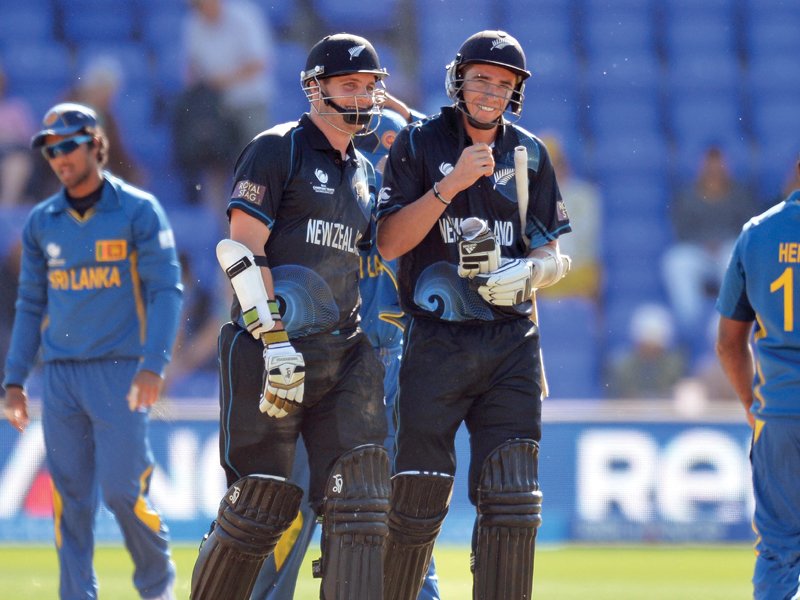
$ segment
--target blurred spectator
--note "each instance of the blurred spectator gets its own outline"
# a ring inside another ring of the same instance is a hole
[[[190,201],[210,201],[223,206],[228,197],[226,175],[235,156],[250,140],[267,127],[269,106],[273,85],[273,35],[261,9],[247,0],[190,0],[191,11],[184,24],[184,47],[187,63],[187,91],[178,101],[176,119],[176,154],[187,180]],[[215,131],[209,136],[209,128]]]
[[[702,386],[705,397],[712,400],[738,400],[736,393],[724,372],[715,351],[715,344],[720,316],[716,313],[710,320],[706,331],[707,349],[698,359],[694,374],[695,380]]]
[[[671,397],[675,384],[684,376],[685,360],[683,354],[673,345],[674,331],[673,317],[667,308],[658,304],[643,304],[634,311],[631,319],[629,331],[631,346],[629,350],[612,359],[609,369],[609,398],[620,398],[665,399]]]
[[[112,56],[100,55],[88,63],[80,75],[77,84],[68,94],[68,100],[87,105],[94,109],[109,142],[107,169],[116,175],[136,185],[142,185],[146,183],[140,168],[125,148],[114,113],[114,103],[124,82],[124,74],[121,64]]]
[[[666,289],[676,317],[681,335],[695,355],[706,345],[705,336],[701,334],[713,311],[713,304],[735,240],[744,224],[758,212],[758,206],[750,189],[731,175],[723,150],[711,144],[703,154],[696,179],[679,190],[671,205],[671,217],[676,243],[665,252],[663,263],[663,275]]]
[[[36,122],[31,108],[22,98],[6,96],[7,85],[5,71],[0,63],[0,207],[18,205],[27,200],[26,192],[33,169],[33,161],[29,148],[30,140],[36,129]]]
[[[181,321],[173,352],[173,358],[168,368],[165,389],[172,394],[179,393],[184,389],[190,388],[190,379],[200,371],[213,373],[215,386],[217,383],[217,339],[221,325],[230,318],[228,307],[232,298],[220,298],[219,295],[230,290],[229,280],[223,277],[223,272],[218,269],[214,271],[220,275],[213,283],[199,281],[188,254],[180,252],[179,257],[182,268],[182,281],[184,288],[184,302]],[[205,390],[207,396],[213,395],[211,390]],[[213,288],[216,283],[219,290]]]
[[[599,298],[602,275],[602,269],[599,257],[599,238],[602,225],[602,198],[598,189],[594,184],[575,175],[572,170],[560,139],[555,134],[542,135],[542,140],[547,148],[555,171],[560,191],[568,211],[572,228],[571,234],[558,239],[561,252],[570,256],[572,260],[572,267],[568,276],[554,286],[542,289],[538,293],[543,297],[581,296],[596,300]]]
[[[13,325],[20,269],[20,263],[22,248],[21,238],[18,234],[16,238],[4,255],[0,264],[0,305],[0,377],[4,378],[4,369],[6,354],[10,344],[11,329]]]

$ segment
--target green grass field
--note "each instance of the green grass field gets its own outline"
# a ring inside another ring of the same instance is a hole
[[[747,545],[706,547],[644,546],[544,546],[536,552],[535,600],[709,600],[744,600],[751,597],[750,579],[754,558],[752,550]],[[0,598],[17,600],[57,598],[58,572],[55,552],[50,546],[21,546],[1,545],[0,550]],[[134,600],[138,598],[131,584],[132,564],[124,549],[117,546],[102,546],[97,549],[95,562],[100,582],[100,598],[104,600]],[[468,549],[444,546],[435,551],[443,600],[468,600],[471,596],[471,580],[468,569]],[[177,598],[188,598],[190,576],[197,548],[182,545],[173,548],[178,570]],[[310,561],[319,555],[318,547],[312,547],[307,555],[295,596],[296,600],[317,600],[319,582],[311,577]]]

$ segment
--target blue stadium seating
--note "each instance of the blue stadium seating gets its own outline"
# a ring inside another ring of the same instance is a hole
[[[652,102],[658,102],[663,93],[663,69],[654,51],[645,51],[634,53],[614,51],[593,54],[588,58],[584,79],[589,104],[601,98],[613,98],[619,100],[631,100],[640,99]]]
[[[716,140],[723,140],[744,137],[744,112],[738,98],[713,94],[671,98],[667,105],[670,113],[670,122],[673,134],[679,142],[693,142],[706,143]]]
[[[800,51],[800,37],[798,33],[800,29],[800,12],[796,16],[778,15],[761,15],[748,21],[746,27],[746,32],[747,47],[751,58],[759,58],[762,54],[779,55],[792,55],[797,56]]]
[[[602,188],[603,198],[604,222],[617,224],[621,227],[630,220],[643,219],[651,219],[663,223],[667,223],[667,216],[669,196],[669,187],[664,180],[655,179],[651,177],[639,177],[622,176],[615,178],[607,179],[604,183]]]
[[[615,52],[627,53],[633,55],[643,52],[652,52],[655,48],[655,33],[653,20],[647,15],[638,18],[635,14],[611,14],[602,14],[595,18],[588,19],[584,22],[583,37],[584,45],[588,54]]]
[[[692,53],[679,54],[671,62],[667,71],[667,84],[671,97],[678,98],[684,96],[704,94],[738,97],[741,93],[742,82],[741,67],[736,57],[728,53],[705,52],[696,54]]]
[[[54,37],[54,9],[48,0],[30,2],[26,0],[4,0],[0,5],[0,47],[13,42],[35,42],[40,40],[46,43]]]
[[[170,51],[181,46],[184,20],[187,14],[187,8],[184,3],[180,4],[170,3],[160,4],[156,3],[146,12],[142,13],[141,24],[141,37],[148,49],[154,52]]]
[[[359,31],[366,32],[387,32],[397,24],[399,0],[380,0],[382,1],[363,2],[358,5]],[[353,29],[353,21],[354,13],[353,6],[348,3],[337,0],[312,0],[312,5],[317,15],[323,22],[328,29],[349,31]]]
[[[656,135],[660,135],[663,129],[663,122],[660,105],[656,99],[636,99],[630,100],[614,98],[613,99],[601,98],[595,100],[589,107],[587,111],[589,125],[592,132],[598,137],[611,137],[622,131],[632,134],[642,133]]]
[[[680,55],[687,55],[709,53],[735,55],[735,28],[732,23],[720,20],[698,19],[681,19],[668,22],[664,34],[664,42],[667,53],[673,60]]]
[[[126,3],[115,3],[113,10],[109,10],[107,3],[100,0],[70,0],[62,4],[63,16],[63,30],[67,41],[78,44],[88,42],[96,43],[101,41],[115,43],[123,41],[132,41],[137,33],[138,22],[134,15],[133,5]]]
[[[597,308],[591,301],[581,298],[565,298],[561,299],[539,299],[539,318],[542,344],[546,370],[552,399],[597,398],[601,395],[599,381],[600,366],[599,337],[599,318]]]
[[[592,173],[595,178],[601,181],[623,174],[630,176],[639,176],[664,178],[667,165],[665,158],[669,153],[667,145],[662,135],[656,131],[632,133],[625,130],[595,140],[591,156]]]
[[[5,48],[3,55],[3,64],[8,80],[9,92],[18,94],[37,93],[49,93],[54,101],[59,97],[73,80],[74,68],[72,58],[68,48],[63,44],[54,41],[50,42],[23,42],[8,44]]]
[[[749,99],[752,105],[757,106],[761,100],[779,98],[800,100],[800,77],[796,76],[798,72],[797,54],[789,52],[776,51],[774,52],[763,52],[753,57],[749,63],[745,78],[749,93]]]
[[[102,56],[107,56],[116,59],[121,67],[123,76],[122,89],[126,91],[138,89],[144,86],[151,87],[153,78],[153,70],[149,54],[143,46],[137,43],[123,41],[115,43],[103,43],[93,41],[80,44],[75,52],[76,72],[79,76],[84,68],[94,60]]]

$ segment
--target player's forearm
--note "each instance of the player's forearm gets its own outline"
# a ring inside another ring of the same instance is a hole
[[[182,301],[181,291],[175,287],[153,294],[147,308],[147,323],[146,338],[140,368],[148,370],[163,376],[165,368],[171,357],[171,349],[173,348],[179,325]]]
[[[726,344],[718,342],[716,346],[716,350],[721,366],[743,406],[748,412],[753,402],[753,391],[754,365],[751,351],[748,343]]]
[[[40,344],[40,329],[42,321],[42,315],[34,311],[28,311],[18,303],[14,321],[8,354],[6,359],[4,385],[11,384],[23,386],[35,361]]]
[[[378,225],[377,242],[379,251],[385,260],[393,260],[413,249],[422,241],[444,212],[447,206],[435,196],[431,189],[414,202],[380,220]],[[453,200],[440,192],[444,199],[448,201]]]

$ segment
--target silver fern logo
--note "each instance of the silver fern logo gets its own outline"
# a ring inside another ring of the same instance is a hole
[[[492,42],[492,45],[491,50],[501,50],[507,46],[510,45],[510,42],[504,39],[497,39]]]
[[[359,57],[359,56],[365,48],[365,45],[359,45],[357,46],[352,47],[347,51],[350,55],[350,60],[352,61],[354,57],[355,58]]]
[[[493,176],[494,180],[494,185],[495,189],[498,185],[506,185],[511,179],[514,175],[514,168],[504,168],[495,172]]]

